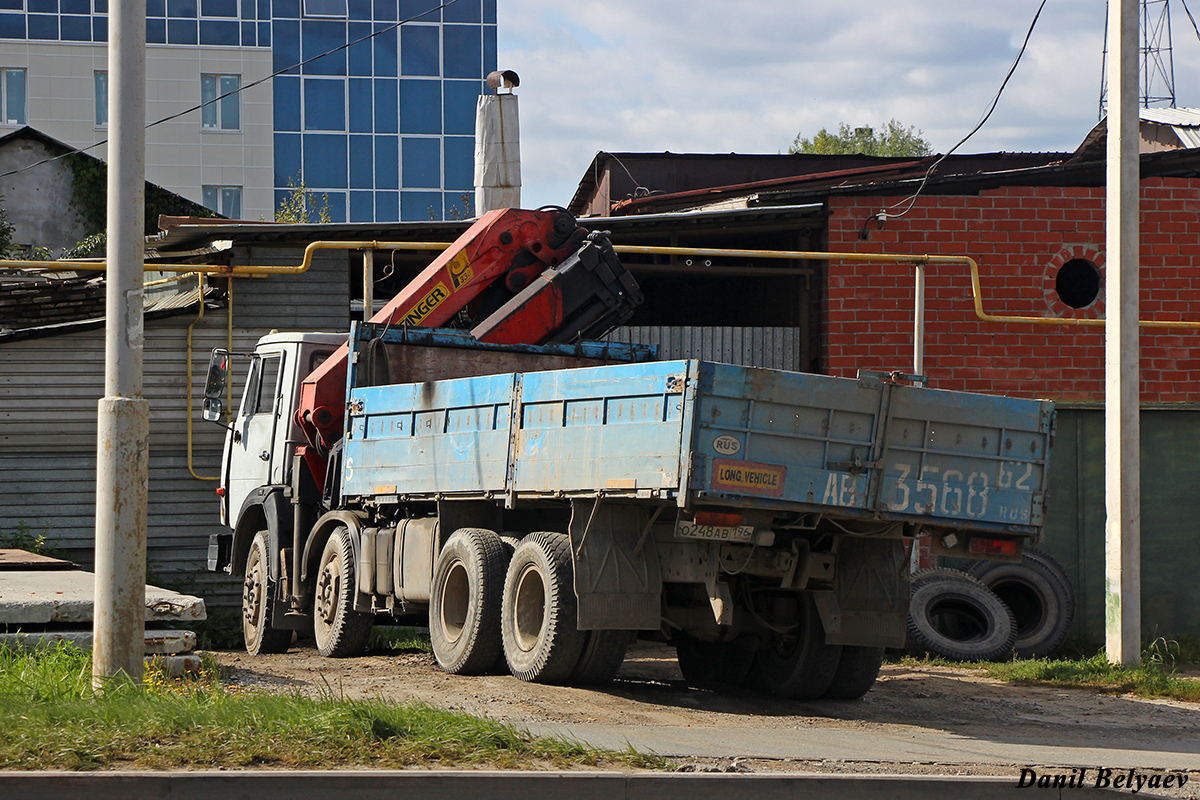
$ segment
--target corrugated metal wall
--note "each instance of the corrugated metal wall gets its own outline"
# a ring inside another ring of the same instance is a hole
[[[791,327],[723,327],[629,326],[616,329],[608,338],[616,342],[658,345],[661,360],[694,358],[733,364],[796,371],[800,371],[802,358],[801,329]]]
[[[36,534],[46,532],[48,545],[85,566],[93,562],[95,502],[96,401],[103,395],[104,331],[95,330],[9,343],[0,348],[0,479],[6,499],[0,506],[0,529],[10,533],[22,522]],[[216,604],[236,603],[238,588],[205,573],[208,536],[219,529],[214,481],[198,481],[187,468],[186,326],[192,320],[185,316],[147,323],[143,391],[150,404],[150,436],[148,534],[148,562],[152,577],[174,589],[199,591]],[[225,319],[210,312],[193,333],[193,468],[198,475],[218,477],[224,429],[199,418],[209,351],[226,343]],[[234,337],[235,349],[249,350],[265,331],[237,329]]]
[[[278,275],[268,278],[235,280],[235,322],[256,329],[265,329],[344,332],[348,327],[349,282],[351,258],[361,274],[361,254],[344,251],[318,251],[309,270],[299,275]],[[234,263],[265,266],[277,265],[286,266],[301,264],[304,247],[260,247],[238,248]]]
[[[0,344],[0,530],[10,534],[23,522],[34,535],[46,532],[48,545],[85,566],[93,563],[95,503],[95,460],[97,401],[103,394],[104,330],[96,329]],[[197,480],[187,468],[187,327],[195,318],[193,311],[179,316],[147,321],[143,392],[150,404],[148,559],[152,578],[171,588],[201,595],[212,605],[239,605],[241,587],[226,577],[206,572],[208,536],[220,529],[213,481]],[[304,276],[235,280],[234,319],[243,326],[234,329],[234,350],[251,351],[258,338],[272,329],[345,331],[348,315],[346,259],[343,255],[322,259]],[[225,429],[199,417],[210,349],[227,345],[225,309],[209,310],[193,330],[192,369],[193,468],[198,475],[218,477]],[[299,264],[299,249],[275,256],[274,263]],[[240,380],[234,387],[234,404],[240,402]],[[235,377],[245,378],[244,362]],[[257,263],[272,263],[257,253]]]

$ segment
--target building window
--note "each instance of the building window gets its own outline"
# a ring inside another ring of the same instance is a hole
[[[94,71],[94,92],[95,126],[100,127],[106,127],[108,122],[108,90],[107,81],[108,73],[104,71]]]
[[[202,186],[202,205],[230,219],[240,219],[242,215],[242,186],[209,186]]]
[[[305,17],[347,18],[347,0],[303,0],[303,12]]]
[[[26,125],[26,69],[0,69],[0,109],[3,115],[3,123],[9,125]]]
[[[202,126],[206,129],[233,131],[240,130],[240,75],[201,75]]]

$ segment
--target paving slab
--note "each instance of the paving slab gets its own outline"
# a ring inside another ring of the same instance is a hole
[[[42,625],[56,623],[91,623],[93,616],[95,574],[86,571],[0,570],[0,625]],[[147,585],[146,590],[146,621],[197,621],[206,619],[205,605],[201,598]]]
[[[796,728],[782,735],[779,730],[744,727],[703,729],[648,725],[562,724],[543,723],[519,725],[534,735],[562,737],[600,748],[622,750],[629,748],[666,757],[746,758],[958,765],[962,764],[1019,765],[1036,764],[1102,766],[1108,768],[1200,771],[1200,741],[1183,741],[1170,744],[1120,741],[1092,745],[1067,741],[1053,742],[1001,741],[915,727],[910,731],[899,725],[895,730]]]

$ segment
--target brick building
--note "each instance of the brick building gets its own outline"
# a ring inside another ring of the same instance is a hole
[[[617,154],[626,171],[660,181],[623,194],[614,169],[610,178],[598,156],[571,205],[580,211],[606,206],[618,217],[714,208],[822,207],[824,230],[808,234],[816,249],[838,252],[968,256],[979,262],[982,308],[993,315],[1096,320],[1104,317],[1105,201],[1102,128],[1074,154],[994,154],[948,158],[909,204],[932,161],[859,158],[858,164],[808,161],[796,156],[754,157],[799,159],[794,177],[701,187],[702,178],[672,192],[663,154],[647,154],[645,171],[635,154]],[[1059,412],[1056,440],[1050,463],[1050,496],[1044,546],[1065,564],[1077,591],[1076,630],[1097,641],[1103,636],[1104,483],[1103,468],[1104,328],[982,321],[976,315],[968,266],[936,264],[926,268],[925,371],[932,387],[1057,400]],[[1200,458],[1200,330],[1143,328],[1141,339],[1143,632],[1148,636],[1200,633],[1200,557],[1193,543],[1200,535]],[[853,378],[858,369],[912,370],[914,273],[911,265],[833,261],[812,265],[810,296],[814,371]],[[1200,321],[1200,149],[1147,149],[1142,156],[1141,318]],[[697,156],[686,156],[689,175],[698,171]],[[739,238],[731,216],[726,238]],[[881,225],[876,215],[884,210],[890,215]],[[726,168],[729,156],[713,156]]]

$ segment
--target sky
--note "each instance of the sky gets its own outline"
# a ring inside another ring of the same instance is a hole
[[[596,152],[784,153],[798,133],[808,138],[823,128],[879,126],[894,118],[921,131],[936,152],[945,152],[966,135],[984,115],[1018,53],[1041,0],[844,0],[498,0],[498,67],[519,73],[524,207],[567,204]],[[1074,150],[1098,120],[1105,22],[1105,0],[1047,0],[1022,59],[988,123],[956,152],[962,153]],[[1179,0],[1169,0],[1177,106],[1200,107],[1200,39]],[[1200,0],[1191,0],[1193,14],[1200,14]]]

